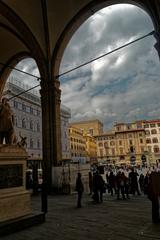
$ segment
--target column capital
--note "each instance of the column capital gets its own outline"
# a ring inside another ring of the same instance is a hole
[[[60,84],[59,80],[55,79],[57,80],[52,81],[48,81],[44,82],[46,81],[41,82],[41,88],[40,92],[41,96],[46,97],[47,95],[50,96],[51,96],[51,95],[56,97],[57,100],[57,97],[60,101],[61,93]]]

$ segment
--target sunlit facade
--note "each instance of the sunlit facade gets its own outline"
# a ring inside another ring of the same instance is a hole
[[[83,138],[83,133],[80,129],[76,128],[71,125],[70,124],[69,131],[70,146],[71,156],[71,161],[74,163],[85,163],[89,161],[89,159],[87,155],[86,148],[86,141],[84,137]]]
[[[146,139],[146,143],[148,147],[149,156],[152,162],[155,163],[156,161],[156,160],[160,159],[160,119],[152,119],[154,120],[149,120],[137,121],[137,125],[141,126],[145,129]]]
[[[97,163],[97,148],[96,141],[94,137],[88,134],[83,136],[86,142],[86,150],[89,162],[91,165]]]
[[[103,163],[114,165],[129,165],[133,164],[132,159],[134,159],[134,164],[139,165],[141,165],[142,161],[142,155],[146,154],[148,151],[147,144],[146,146],[145,130],[142,128],[138,128],[136,124],[134,123],[127,124],[125,123],[119,123],[115,124],[112,131],[104,133],[104,134],[97,136],[96,135],[97,149],[97,154],[98,162]]]
[[[73,127],[78,128],[76,129],[81,129],[81,130],[83,134],[84,135],[88,134],[92,136],[98,135],[103,133],[103,123],[97,119],[93,119],[95,120],[80,121],[74,122],[71,123]]]

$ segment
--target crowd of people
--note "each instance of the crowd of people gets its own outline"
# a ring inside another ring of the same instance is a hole
[[[155,166],[151,168],[144,167],[146,168],[137,168],[137,169],[133,167],[129,168],[117,168],[119,169],[111,168],[105,169],[105,173],[101,175],[98,169],[89,172],[89,194],[95,204],[103,202],[103,194],[105,193],[116,197],[117,200],[123,200],[130,199],[130,197],[136,195],[140,196],[141,195],[145,195],[151,200],[152,204],[152,221],[155,223],[160,222],[159,203],[160,192],[159,190],[160,170],[160,166]],[[76,185],[76,189],[79,190],[77,207],[81,207],[81,202],[82,196],[84,189],[83,185],[80,174],[80,183],[78,178],[77,182],[79,182],[79,188],[77,183]],[[158,174],[156,179],[154,173]],[[154,186],[157,186],[156,191]]]

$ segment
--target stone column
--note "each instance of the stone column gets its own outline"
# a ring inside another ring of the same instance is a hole
[[[60,102],[61,91],[58,86],[60,86],[59,81],[55,80],[56,81],[48,81],[50,82],[45,81],[41,82],[41,89],[40,93],[41,93],[42,115],[42,129],[43,151],[43,160],[44,180],[45,182],[49,188],[50,191],[52,187],[52,168],[53,166],[57,166],[61,160],[61,130],[60,109]]]

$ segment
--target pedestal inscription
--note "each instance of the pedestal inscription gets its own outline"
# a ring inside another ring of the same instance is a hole
[[[9,220],[14,219],[25,216],[29,214],[31,214],[31,203],[30,194],[26,189],[25,184],[26,186],[26,181],[25,177],[26,171],[26,162],[28,157],[26,152],[25,149],[17,145],[0,145],[0,223]]]
[[[23,185],[23,165],[21,164],[9,164],[4,165],[0,165],[0,189],[16,187],[19,187]]]

